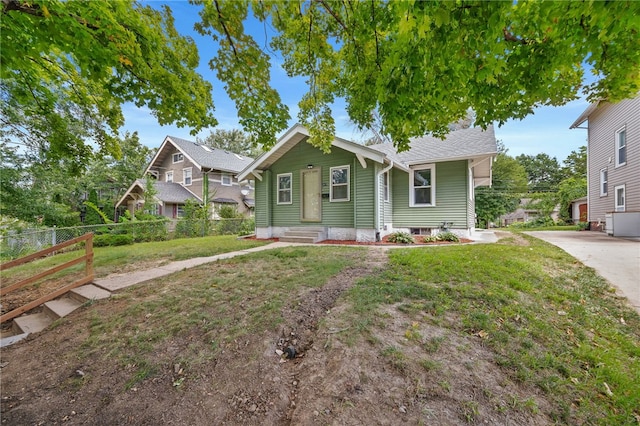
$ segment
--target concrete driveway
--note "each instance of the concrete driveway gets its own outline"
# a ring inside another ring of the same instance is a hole
[[[634,308],[640,313],[640,241],[635,241],[612,237],[600,232],[585,231],[581,232],[573,231],[534,231],[525,233],[557,246],[580,261],[587,266],[594,268],[598,273],[616,287],[622,295],[626,296]]]

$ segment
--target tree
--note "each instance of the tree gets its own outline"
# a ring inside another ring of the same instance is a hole
[[[130,101],[139,107],[148,106],[160,124],[174,123],[181,127],[190,126],[193,134],[206,127],[215,125],[211,87],[195,70],[200,63],[194,40],[178,35],[170,9],[166,6],[160,11],[136,2],[120,1],[2,0],[0,33],[2,48],[0,52],[0,109],[2,117],[1,138],[6,141],[18,141],[39,151],[51,159],[68,159],[77,175],[94,154],[92,144],[96,144],[100,152],[120,156],[117,131],[123,123],[122,104]]]
[[[379,113],[386,131],[400,150],[408,148],[409,138],[429,134],[442,137],[449,131],[448,126],[463,118],[470,107],[476,113],[475,124],[484,127],[494,122],[501,124],[512,118],[524,118],[540,105],[562,105],[578,96],[582,88],[590,100],[603,99],[614,101],[635,95],[640,88],[640,51],[637,47],[639,29],[640,2],[631,1],[601,2],[572,2],[532,1],[502,2],[458,1],[441,2],[393,1],[346,2],[339,0],[290,1],[286,0],[258,1],[192,0],[202,7],[196,28],[200,33],[211,35],[220,47],[210,63],[237,106],[240,123],[267,149],[275,143],[275,134],[287,126],[289,114],[279,95],[270,85],[270,55],[271,50],[288,75],[306,77],[309,91],[300,99],[298,121],[309,128],[311,143],[327,151],[335,134],[331,105],[338,98],[344,98],[350,119],[364,130],[371,124],[373,110]],[[275,34],[266,49],[244,30],[249,12]],[[595,83],[584,86],[584,68],[589,68],[599,78]]]
[[[576,151],[572,151],[564,161],[563,174],[566,178],[574,177],[577,178],[586,178],[587,172],[587,150],[586,146],[582,146]]]
[[[522,195],[527,189],[527,176],[524,167],[516,160],[507,154],[507,150],[502,143],[498,142],[498,153],[492,169],[492,187],[481,187],[477,190],[475,204],[477,217],[486,224],[497,219],[498,217],[516,209]]]
[[[237,129],[232,130],[216,129],[203,139],[197,138],[197,142],[211,147],[220,149],[254,158],[260,155],[263,151],[256,144],[255,138]]]
[[[541,153],[536,155],[529,155],[521,154],[515,158],[525,168],[528,178],[528,184],[529,190],[533,192],[542,191],[555,191],[563,177],[560,165],[555,157],[551,157],[545,153]]]

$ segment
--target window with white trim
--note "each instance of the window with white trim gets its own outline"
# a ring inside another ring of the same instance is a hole
[[[166,175],[166,182],[173,182],[173,171],[167,171],[165,177]]]
[[[615,211],[618,212],[624,212],[625,210],[625,185],[619,185],[621,186],[617,186],[614,188],[615,198]]]
[[[348,165],[335,167],[330,168],[330,202],[337,202],[350,201],[350,166]]]
[[[292,204],[292,173],[287,173],[283,174],[277,174],[277,192],[278,190],[277,199],[277,204]]]
[[[176,217],[178,218],[182,218],[184,215],[184,206],[182,205],[177,205],[176,208]]]
[[[192,168],[186,168],[184,169],[183,170],[183,185],[186,186],[190,186],[192,183]]]
[[[226,173],[222,173],[221,178],[221,184],[224,186],[231,186],[232,184],[232,178],[230,174]]]
[[[174,153],[172,156],[172,162],[175,163],[182,162],[184,159],[184,157],[182,153]]]
[[[615,163],[616,167],[622,166],[626,164],[626,126],[617,130],[615,134],[615,144],[616,148],[615,155]]]
[[[608,170],[605,168],[600,170],[600,196],[606,196],[608,192]]]
[[[383,176],[383,183],[384,201],[389,203],[390,199],[389,186],[390,180],[389,182],[390,177],[390,173],[389,172],[385,172]]]
[[[412,169],[410,179],[410,207],[420,207],[435,206],[435,165],[431,164],[429,165],[419,166]]]

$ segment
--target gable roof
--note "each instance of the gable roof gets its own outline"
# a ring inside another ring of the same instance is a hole
[[[165,203],[184,204],[189,199],[193,199],[194,201],[203,202],[200,198],[178,183],[159,181],[154,181],[154,187],[157,192],[155,198],[164,204]],[[143,180],[137,179],[128,189],[122,197],[116,202],[115,207],[122,205],[128,197],[134,198],[135,199],[139,197],[141,198],[146,184]],[[139,195],[132,195],[135,194],[139,194],[132,191],[137,188],[141,189]]]
[[[295,146],[299,143],[304,141],[309,138],[309,133],[307,129],[299,124],[296,124],[281,137],[272,149],[258,157],[257,159],[238,174],[238,180],[243,180],[254,171],[265,169],[269,167]],[[362,145],[336,137],[332,142],[332,146],[346,150],[355,154],[362,163],[366,159],[370,159],[381,164],[386,157],[383,153]]]
[[[401,163],[408,167],[415,164],[456,160],[474,158],[496,154],[497,148],[494,130],[493,126],[489,126],[486,130],[479,128],[472,128],[457,130],[449,133],[444,140],[430,136],[426,136],[410,139],[410,150],[398,152],[392,143],[374,145],[369,147],[384,153],[396,163]]]
[[[179,151],[193,163],[198,169],[206,171],[217,170],[226,172],[237,173],[253,162],[253,158],[216,148],[213,148],[180,138],[172,136],[167,136],[161,145],[156,154],[149,164],[145,173],[149,172],[157,162],[161,162],[168,156]]]

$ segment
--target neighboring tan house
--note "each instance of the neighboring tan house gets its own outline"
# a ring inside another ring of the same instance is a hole
[[[285,237],[304,235],[304,231],[313,231],[315,241],[324,239],[374,241],[396,231],[404,231],[416,234],[432,234],[446,228],[462,236],[468,236],[474,227],[475,217],[474,187],[490,184],[492,163],[497,151],[493,127],[483,131],[479,127],[451,132],[445,140],[430,137],[416,138],[411,141],[410,150],[398,153],[392,144],[365,146],[339,138],[333,140],[330,153],[326,154],[306,142],[310,134],[303,126],[296,125],[283,135],[269,152],[263,154],[237,176],[242,180],[255,178],[256,205],[255,210],[257,238]]]
[[[614,104],[604,101],[591,104],[570,127],[577,128],[588,121],[587,169],[588,193],[588,219],[592,230],[603,230],[615,236],[640,237],[640,95]]]
[[[224,204],[236,206],[238,211],[246,215],[251,215],[254,203],[251,182],[239,182],[235,175],[250,164],[254,159],[245,156],[199,144],[172,136],[167,136],[146,169],[145,174],[155,178],[155,205],[150,209],[156,214],[172,218],[177,218],[182,216],[184,206],[187,200],[193,200],[199,203],[208,203],[213,206],[212,214],[215,218],[216,207]],[[126,207],[132,214],[143,207],[144,202],[145,180],[137,179],[116,204],[116,209],[121,206]]]
[[[527,222],[535,220],[540,217],[540,211],[536,207],[536,203],[540,200],[533,200],[530,198],[521,198],[519,204],[515,211],[500,216],[498,220],[500,226],[508,226],[520,222]],[[549,216],[552,220],[556,221],[559,219],[560,209],[560,205],[554,207]]]

